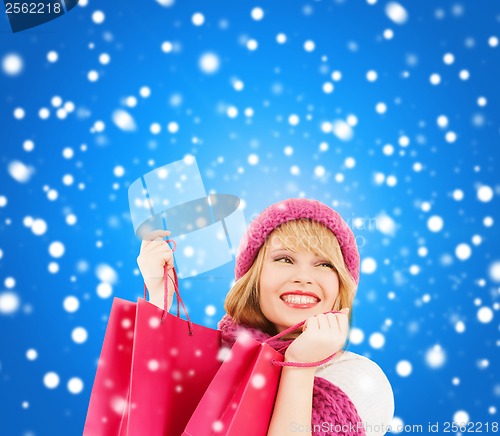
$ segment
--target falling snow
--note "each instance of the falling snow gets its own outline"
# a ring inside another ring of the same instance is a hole
[[[237,196],[247,224],[263,207],[285,197],[312,197],[335,207],[352,228],[361,254],[359,287],[355,299],[348,349],[371,358],[386,372],[395,392],[398,415],[391,421],[393,426],[429,421],[413,404],[423,396],[438,420],[459,423],[497,421],[500,390],[495,358],[499,348],[500,270],[498,227],[498,93],[496,70],[499,46],[498,4],[482,8],[473,2],[428,6],[395,1],[329,2],[316,1],[297,5],[249,4],[236,10],[230,2],[215,8],[207,3],[193,8],[178,0],[155,0],[143,8],[112,8],[82,0],[58,24],[66,29],[63,43],[48,22],[26,36],[5,34],[0,61],[3,130],[0,187],[0,328],[17,336],[0,351],[0,392],[5,392],[12,434],[41,434],[48,407],[69,433],[80,432],[86,405],[73,403],[89,393],[113,297],[135,301],[142,293],[143,281],[136,261],[140,246],[130,222],[128,189],[133,181],[170,162],[195,155],[203,177],[204,191],[192,193],[195,199],[212,192]],[[178,282],[192,319],[213,328],[224,313],[223,300],[233,280],[234,257],[218,269]],[[165,200],[182,202],[194,183],[179,176],[178,184],[141,200],[144,211]],[[193,262],[200,262],[201,253],[176,235],[178,253]],[[122,414],[127,399],[115,396],[111,407]],[[252,381],[253,388],[264,389],[267,381],[257,375]],[[170,175],[160,171],[157,186],[164,189]],[[150,329],[161,329],[159,316],[147,321]],[[160,371],[161,361],[149,360],[149,371]],[[223,422],[215,421],[213,432],[224,432]],[[148,23],[131,33],[130,22]],[[130,331],[133,324],[129,317],[122,327]],[[354,34],[345,23],[355,23]]]

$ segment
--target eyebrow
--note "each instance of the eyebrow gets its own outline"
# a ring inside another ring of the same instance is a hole
[[[280,252],[292,252],[291,250],[284,248],[280,248],[278,249],[277,249],[270,251],[270,254],[272,254]]]
[[[269,252],[270,256],[271,255],[282,252],[294,253],[296,253],[286,248],[279,248]],[[327,258],[320,255],[316,255],[316,254],[314,255],[316,260],[320,260],[331,263]]]

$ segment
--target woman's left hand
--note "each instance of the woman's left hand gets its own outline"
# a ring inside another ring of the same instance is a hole
[[[320,361],[327,358],[341,349],[347,339],[348,329],[348,320],[349,308],[344,308],[338,313],[319,314],[307,319],[303,327],[303,331],[291,344],[288,348],[285,354],[285,361],[290,361],[306,363],[310,363]]]

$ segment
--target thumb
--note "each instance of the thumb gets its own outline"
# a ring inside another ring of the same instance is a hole
[[[144,241],[153,240],[160,237],[166,237],[171,234],[171,231],[158,229],[148,233],[144,235],[143,236],[142,238]]]
[[[346,307],[342,309],[341,308],[340,313],[341,313],[347,316],[349,315],[350,309],[347,307]]]

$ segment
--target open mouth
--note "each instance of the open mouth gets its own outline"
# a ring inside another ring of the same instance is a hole
[[[305,309],[313,307],[319,303],[320,299],[315,294],[307,292],[288,292],[281,295],[280,298],[286,305],[290,307],[295,308]]]

